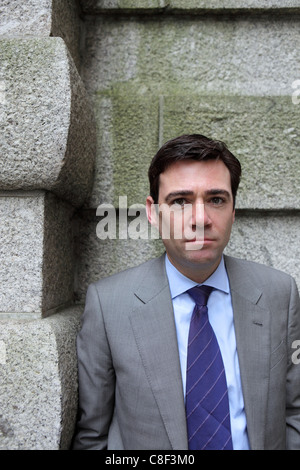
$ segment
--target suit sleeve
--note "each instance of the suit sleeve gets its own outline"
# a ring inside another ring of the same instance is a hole
[[[82,321],[82,327],[77,338],[78,371],[79,389],[79,403],[78,420],[76,432],[73,443],[73,450],[96,449],[106,449],[108,434],[113,413],[114,405],[115,377],[110,351],[106,335],[101,307],[97,291],[93,283],[88,289],[86,299],[86,303]]]
[[[300,339],[300,303],[298,291],[294,279],[291,279],[291,293],[289,310],[288,331],[288,346],[289,356],[288,360],[287,383],[286,410],[286,421],[287,425],[286,442],[286,448],[290,450],[300,450],[300,362],[295,353],[296,352],[295,348]]]

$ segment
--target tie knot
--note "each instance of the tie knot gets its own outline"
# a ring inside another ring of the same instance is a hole
[[[209,296],[213,289],[211,286],[201,285],[203,286],[196,286],[188,290],[187,292],[193,299],[198,306],[202,306],[207,305],[207,303]]]

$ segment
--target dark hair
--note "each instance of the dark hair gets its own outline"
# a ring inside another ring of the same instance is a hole
[[[148,174],[150,185],[150,194],[154,201],[154,203],[158,203],[159,185],[159,176],[173,163],[187,159],[192,159],[198,161],[203,161],[212,159],[223,161],[230,173],[231,181],[231,186],[233,198],[233,206],[235,206],[236,195],[240,180],[241,174],[241,166],[239,160],[231,153],[223,142],[210,139],[202,135],[196,134],[190,135],[183,135],[168,141],[162,146],[154,157],[149,168]]]

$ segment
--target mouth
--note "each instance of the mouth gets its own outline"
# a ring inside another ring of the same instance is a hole
[[[211,245],[212,245],[214,241],[215,240],[206,238],[201,240],[194,238],[196,239],[186,240],[185,241],[185,249],[188,250],[201,250],[207,248]]]
[[[209,238],[199,239],[195,237],[194,239],[186,240],[184,241],[187,243],[200,243],[204,245],[207,244],[213,243],[214,241],[214,240]]]

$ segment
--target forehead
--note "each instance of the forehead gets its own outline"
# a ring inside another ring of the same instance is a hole
[[[164,172],[160,174],[160,191],[168,191],[171,189],[195,190],[196,191],[203,189],[224,189],[231,192],[231,183],[230,172],[224,163],[220,160],[209,160],[203,161],[187,160],[183,160],[170,165]]]

